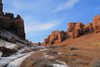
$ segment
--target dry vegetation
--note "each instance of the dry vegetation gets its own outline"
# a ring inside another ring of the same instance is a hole
[[[50,49],[46,51],[38,52],[37,52],[33,54],[22,63],[21,67],[27,67],[27,65],[30,67],[53,67],[49,65],[53,63],[58,63],[54,60],[58,60],[64,62],[70,67],[100,67],[100,56],[99,51],[100,53],[100,46],[99,48],[100,44],[100,37],[98,37],[100,34],[100,33],[98,33],[95,35],[94,35],[95,33],[90,33],[92,34],[87,34],[83,36],[76,39],[77,41],[74,42],[74,41],[70,43],[71,42],[65,43],[68,41],[61,43],[63,44],[67,44],[66,46],[58,47],[50,47]],[[44,54],[46,54],[50,56],[53,56],[54,58],[52,61],[50,58],[46,58],[45,59]]]

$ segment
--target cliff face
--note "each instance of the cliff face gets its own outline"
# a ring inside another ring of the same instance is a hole
[[[52,35],[48,35],[48,38],[44,39],[44,41],[43,45],[46,46],[50,46],[55,43],[60,43],[65,39],[67,35],[66,36],[67,32],[61,31],[54,31],[50,34]]]
[[[24,27],[24,22],[22,18],[21,19],[20,15],[17,15],[17,17],[15,19],[14,16],[12,13],[5,13],[5,14],[2,12],[3,8],[2,0],[0,0],[0,30],[2,30],[3,29],[13,33],[20,37],[21,39],[25,40],[25,36]]]
[[[21,18],[18,14],[16,18],[13,17],[13,14],[9,13],[4,14],[6,15],[1,15],[0,18],[0,28],[1,28],[8,31],[13,33],[20,37],[21,39],[25,40],[25,36],[24,27],[24,22],[22,18]]]
[[[100,15],[97,16],[96,15],[93,19],[94,28],[96,32],[100,32]]]
[[[100,32],[100,15],[96,16],[93,18],[93,23],[83,24],[82,22],[76,23],[77,22],[72,22],[68,23],[68,27],[67,32],[61,31],[53,31],[51,35],[49,35],[45,40],[44,38],[44,42],[43,45],[46,46],[51,46],[55,43],[57,43],[57,44],[62,42],[63,41],[65,40],[63,39],[67,39],[70,35],[72,38],[76,38],[79,37],[88,32],[96,31],[94,32],[97,32],[95,33]]]

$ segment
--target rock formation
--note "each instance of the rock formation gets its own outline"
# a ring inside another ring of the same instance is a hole
[[[2,0],[0,0],[0,28],[1,28],[8,31],[13,33],[20,37],[21,39],[25,40],[25,36],[24,27],[24,22],[22,18],[21,19],[20,15],[17,15],[17,17],[15,19],[14,16],[12,13],[5,13],[5,14],[2,12],[3,8]]]
[[[67,35],[66,36],[67,32],[61,31],[60,31],[58,35],[59,44],[60,43],[65,39]]]
[[[66,37],[67,32],[61,31],[53,31],[50,36],[49,34],[48,36],[45,40],[44,38],[44,42],[43,45],[46,46],[50,46],[55,43],[56,40],[58,40],[57,43],[61,43]]]
[[[84,33],[84,26],[82,22],[80,22],[75,25],[75,29],[73,31],[73,38],[78,37],[82,34]]]
[[[64,41],[65,37],[67,40],[67,36],[68,37],[76,38],[79,37],[84,34],[88,32],[93,32],[93,31],[97,32],[95,33],[100,32],[100,15],[96,16],[93,18],[93,23],[83,24],[82,22],[76,23],[77,22],[72,22],[68,23],[68,27],[67,32],[61,31],[53,31],[51,35],[47,35],[49,36],[45,39],[44,40],[43,45],[46,46],[51,46],[53,44],[58,43],[62,43],[60,42]]]
[[[18,51],[14,49],[13,50],[8,48],[2,47],[0,47],[0,51],[3,53],[2,56],[3,57],[5,57],[10,56],[10,55],[15,53],[16,52]]]
[[[96,16],[93,18],[93,23],[94,29],[96,33],[99,32],[100,32],[100,15]]]
[[[84,33],[88,32],[89,31],[93,31],[94,30],[93,25],[93,23],[87,23],[89,24],[85,24],[84,27]]]
[[[83,24],[82,22],[76,23],[77,22],[72,22],[67,24],[70,24],[67,26],[69,26],[67,31],[68,35],[70,32],[70,36],[71,34],[74,39],[75,38],[80,36],[85,33],[90,31],[94,31],[93,23]],[[69,30],[70,30],[70,31],[69,32]],[[71,33],[71,32],[72,32],[73,33]]]
[[[68,22],[68,27],[67,32],[71,32],[75,29],[75,25],[78,24],[74,22],[70,22],[69,24]]]

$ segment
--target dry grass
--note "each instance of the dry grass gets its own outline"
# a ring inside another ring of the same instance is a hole
[[[21,67],[53,67],[49,64],[59,63],[58,62],[57,63],[55,59],[46,58],[44,57],[44,53],[42,52],[37,52],[33,54],[27,59],[22,63]],[[27,64],[26,65],[26,63],[27,63]]]
[[[92,67],[100,67],[100,60],[95,59],[90,65]]]
[[[50,55],[58,54],[58,51],[49,50],[48,52],[47,50],[47,54]]]
[[[98,42],[93,43],[93,46],[100,47],[100,41],[96,41]]]
[[[85,66],[89,64],[89,62],[88,61],[81,59],[78,60],[74,62],[69,62],[68,65],[69,63],[69,67],[87,67]]]
[[[61,47],[61,48],[52,48],[46,51],[43,51],[43,52],[37,52],[32,55],[27,59],[23,62],[22,67],[53,67],[49,65],[53,63],[58,63],[55,60],[59,60],[59,61],[62,61],[65,62],[66,64],[68,64],[69,67],[93,67],[94,64],[94,67],[96,67],[96,64],[98,66],[99,64],[98,61],[97,62],[95,62],[94,63],[92,62],[95,59],[95,56],[97,56],[98,59],[100,55],[97,55],[95,52],[98,52],[100,49],[98,48],[98,49],[89,48],[88,50],[87,48],[84,49],[84,48],[79,48],[79,50],[74,50],[72,51],[72,50],[70,50],[71,47],[65,47],[63,48]],[[44,54],[49,55],[49,56],[54,56],[54,59],[46,58],[44,57]],[[59,52],[61,52],[61,54],[58,54]],[[94,52],[96,55],[94,56]],[[95,52],[92,51],[95,51]],[[26,63],[28,63],[26,64]],[[24,66],[23,66],[24,65]],[[91,65],[92,65],[92,66]]]
[[[25,53],[32,52],[34,50],[30,49],[26,49],[21,52],[22,54]]]
[[[31,56],[26,60],[23,62],[23,65],[25,64],[28,65],[29,63],[30,67],[35,67],[37,65],[42,65],[37,67],[45,66],[43,67],[48,66],[46,67],[50,66],[48,65],[52,63],[58,63],[54,61],[55,60],[63,61],[64,62],[70,67],[100,67],[100,53],[99,55],[100,49],[100,33],[95,34],[93,31],[93,33],[85,34],[85,35],[78,38],[72,39],[73,38],[67,39],[68,40],[62,42],[61,44],[56,44],[59,45],[63,44],[61,45],[66,44],[67,44],[66,46],[62,47],[50,47],[50,49],[46,51],[40,52]],[[52,62],[48,59],[47,58],[45,59],[43,55],[44,53],[51,56],[54,56],[54,59]],[[74,46],[78,48],[78,50],[69,50]],[[93,60],[97,58],[99,60]],[[43,62],[42,64],[41,59],[41,57]],[[60,52],[62,54],[57,54]],[[31,65],[34,64],[34,66]],[[28,59],[31,58],[30,60]],[[33,60],[31,59],[34,58]],[[25,67],[25,66],[21,66],[24,67]],[[43,60],[44,58],[44,62]]]

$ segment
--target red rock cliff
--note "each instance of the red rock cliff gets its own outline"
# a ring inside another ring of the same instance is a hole
[[[48,36],[48,38],[44,39],[44,41],[43,45],[46,46],[50,46],[55,43],[57,43],[57,44],[62,42],[63,41],[68,37],[70,36],[71,37],[75,38],[79,37],[88,32],[96,31],[94,32],[97,32],[95,33],[100,32],[100,15],[96,16],[93,18],[93,23],[83,24],[82,22],[76,23],[77,22],[72,22],[68,23],[68,27],[67,32],[61,31],[53,31],[51,35]]]
[[[21,19],[20,15],[17,15],[17,17],[15,19],[14,16],[12,13],[5,13],[5,14],[2,12],[3,8],[2,0],[0,0],[0,28],[4,29],[5,30],[9,31],[15,34],[21,38],[21,39],[25,40],[25,36],[24,27],[24,22],[22,18]]]

